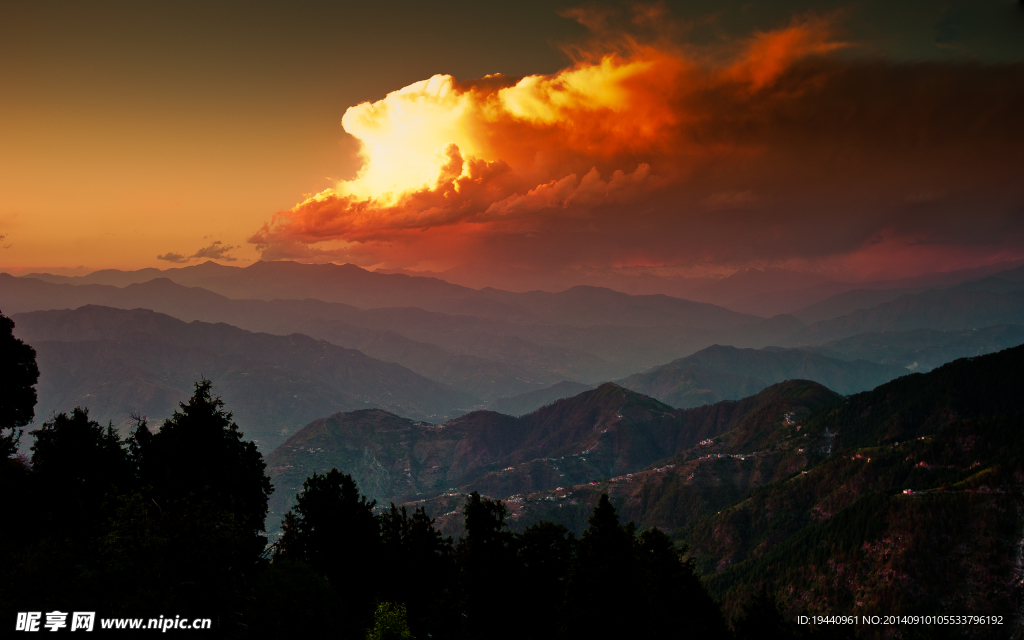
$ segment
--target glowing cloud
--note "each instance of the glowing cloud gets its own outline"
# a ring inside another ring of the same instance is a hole
[[[613,264],[632,259],[651,264],[807,262],[863,251],[874,234],[915,238],[897,246],[955,243],[962,221],[952,209],[972,192],[995,179],[1005,197],[1000,208],[976,215],[975,224],[1005,216],[1007,202],[1019,202],[1019,187],[1007,187],[1006,171],[986,175],[981,164],[961,168],[967,157],[984,156],[996,163],[1013,155],[1005,140],[1005,127],[1020,128],[1011,115],[1021,96],[997,88],[1023,73],[1007,66],[991,78],[989,105],[975,105],[970,90],[935,79],[960,70],[896,67],[876,61],[853,61],[832,55],[847,45],[834,39],[828,21],[811,18],[728,45],[731,55],[670,44],[644,44],[620,34],[578,56],[576,63],[554,74],[513,78],[496,75],[462,83],[441,74],[346,110],[341,125],[360,142],[363,165],[357,176],[278,213],[249,239],[268,258],[351,260],[364,264],[445,267],[468,262],[528,262],[533,265]],[[949,196],[915,207],[931,206],[930,228],[924,236],[908,208],[906,191],[933,191],[941,186]],[[918,145],[903,144],[904,128],[926,108],[930,120],[914,124]],[[955,133],[960,126],[973,126],[971,140]],[[1018,224],[997,242],[1019,236]],[[922,95],[937,102],[921,106]]]
[[[361,142],[364,165],[354,181],[338,184],[337,194],[364,198],[371,197],[381,198],[396,197],[407,191],[425,186],[437,179],[446,159],[441,152],[452,143],[468,154],[478,154],[472,135],[466,130],[465,122],[475,108],[472,94],[458,91],[451,76],[436,75],[430,79],[419,82],[389,94],[377,103],[364,103],[348,109],[342,119],[342,127]]]

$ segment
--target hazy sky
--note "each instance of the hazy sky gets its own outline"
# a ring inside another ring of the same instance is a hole
[[[465,263],[495,269],[511,266],[555,270],[581,266],[663,265],[717,273],[749,264],[830,269],[853,278],[896,275],[1024,257],[1024,7],[1008,0],[869,2],[706,2],[656,4],[490,3],[146,3],[5,3],[0,9],[0,266],[8,269],[138,267],[233,257],[240,266],[260,257],[347,261],[367,266],[443,269]]]

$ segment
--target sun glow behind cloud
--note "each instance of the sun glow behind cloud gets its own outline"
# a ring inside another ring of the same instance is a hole
[[[561,266],[641,260],[653,264],[821,262],[857,265],[848,255],[865,249],[873,235],[884,232],[894,247],[950,243],[962,221],[943,207],[954,201],[932,203],[940,223],[929,230],[898,229],[921,216],[906,206],[906,189],[933,189],[951,175],[968,191],[988,179],[976,166],[959,171],[944,163],[960,157],[945,139],[923,130],[955,126],[970,97],[955,86],[941,86],[927,73],[897,79],[907,69],[854,64],[833,55],[848,46],[834,36],[831,22],[812,16],[709,52],[661,39],[648,44],[621,34],[603,34],[558,73],[515,78],[494,75],[463,83],[441,74],[346,110],[341,125],[361,143],[362,168],[356,176],[278,213],[250,239],[267,259],[348,260],[363,264],[445,267],[461,263],[525,262]],[[930,95],[955,106],[917,127],[922,144],[898,146],[920,97]],[[855,95],[847,88],[872,73],[881,78]],[[977,127],[981,142],[961,140],[959,144],[981,148],[993,136]],[[970,249],[969,255],[1007,255],[1004,249]],[[897,164],[906,168],[904,185],[892,176]],[[906,250],[907,260],[920,260],[921,250]],[[886,109],[884,126],[870,111]],[[861,109],[849,99],[877,102]],[[997,108],[1012,111],[1001,97]],[[870,145],[892,145],[880,153]],[[981,129],[999,127],[990,119]]]
[[[609,52],[550,75],[534,75],[516,79],[495,75],[461,85],[452,76],[438,75],[390,93],[383,100],[349,107],[341,121],[345,130],[359,140],[364,164],[355,179],[312,196],[289,211],[281,212],[252,239],[266,251],[297,241],[307,245],[322,241],[373,242],[390,241],[407,230],[468,223],[484,225],[531,213],[620,200],[624,190],[655,187],[647,157],[679,154],[687,144],[678,130],[688,119],[685,102],[687,87],[723,83],[757,86],[779,68],[778,56],[764,56],[770,68],[766,71],[744,58],[739,64],[709,72],[678,53],[635,44],[625,53]],[[784,32],[809,30],[809,25],[797,25]],[[689,153],[708,152],[690,145]],[[779,34],[766,34],[761,38],[777,39]],[[679,168],[665,166],[664,171],[674,173]],[[809,37],[789,38],[803,43]]]
[[[552,76],[534,75],[515,80],[495,74],[461,88],[453,76],[437,75],[388,94],[383,100],[349,107],[341,121],[345,130],[361,142],[364,165],[355,180],[339,182],[332,194],[374,199],[381,203],[394,203],[406,192],[432,187],[440,180],[456,178],[441,171],[449,161],[448,148],[454,144],[463,158],[509,163],[516,172],[534,173],[537,167],[529,166],[549,150],[536,148],[516,148],[516,142],[495,135],[510,128],[557,133],[559,148],[610,158],[624,148],[645,149],[654,144],[665,127],[675,124],[676,114],[665,103],[664,88],[643,85],[662,84],[682,74],[682,60],[648,48],[627,58],[609,53],[596,63],[581,63]]]
[[[335,193],[363,198],[373,197],[385,200],[396,198],[402,193],[434,183],[447,159],[443,152],[448,145],[455,144],[466,153],[478,155],[479,151],[464,124],[468,112],[475,108],[470,94],[456,91],[454,79],[450,76],[437,75],[388,94],[384,99],[374,103],[363,103],[348,109],[341,120],[343,128],[361,142],[364,165],[355,180],[338,183]]]

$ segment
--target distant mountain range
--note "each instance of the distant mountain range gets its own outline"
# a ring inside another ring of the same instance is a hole
[[[512,294],[520,308],[507,313],[510,318],[543,318],[545,322],[531,323],[430,311],[410,306],[362,309],[351,305],[313,300],[279,300],[231,299],[207,290],[160,279],[118,287],[99,284],[57,284],[34,278],[14,278],[0,273],[0,302],[7,313],[37,310],[75,308],[87,303],[124,308],[149,308],[188,321],[225,322],[248,330],[284,334],[299,332],[351,348],[362,348],[371,356],[394,361],[487,400],[534,390],[564,379],[594,383],[623,376],[707,346],[719,337],[746,345],[751,341],[763,346],[803,325],[792,319],[761,319],[716,307],[660,296],[634,297],[601,289],[579,288],[558,294]],[[599,324],[611,320],[637,323],[630,325]],[[555,318],[580,324],[549,324]],[[653,325],[652,321],[675,323]]]
[[[963,331],[940,331],[924,329],[899,332],[866,333],[816,347],[747,349],[714,345],[689,356],[615,381],[620,385],[679,408],[688,408],[751,396],[772,384],[791,379],[812,380],[843,394],[857,393],[912,372],[925,372],[958,358],[977,356],[1024,344],[1024,327],[1017,325],[1002,325]],[[562,382],[550,387],[492,401],[487,408],[511,415],[523,415],[561,398],[569,397],[590,388],[578,383]]]
[[[618,381],[623,386],[678,407],[692,407],[752,395],[772,384],[792,379],[812,380],[844,395],[872,388],[909,372],[905,368],[859,360],[836,359],[808,351],[792,349],[739,349],[729,346],[714,345],[689,356]]]
[[[634,266],[593,268],[579,267],[552,272],[524,269],[510,266],[496,274],[492,264],[485,270],[466,264],[442,272],[399,269],[381,270],[377,272],[398,273],[418,277],[433,277],[452,283],[474,288],[493,286],[514,291],[536,290],[559,291],[576,284],[604,287],[631,294],[661,294],[723,306],[732,310],[767,317],[789,313],[799,315],[799,310],[852,290],[872,291],[903,290],[899,295],[923,291],[929,288],[946,287],[988,276],[1019,265],[1021,261],[1010,261],[981,267],[923,274],[894,280],[878,280],[854,283],[833,280],[823,274],[773,267],[750,267],[724,277],[686,275],[671,268]],[[891,300],[897,296],[893,295],[869,304],[849,308],[834,314],[803,321],[810,322],[847,313],[853,310]]]
[[[866,309],[890,302],[905,295],[913,295],[928,290],[927,286],[915,288],[869,289],[855,289],[838,294],[794,312],[792,315],[802,322],[808,325],[846,315],[862,309]]]
[[[250,332],[224,324],[188,323],[143,308],[129,311],[97,306],[85,306],[73,311],[51,311],[14,314],[16,335],[36,348],[39,368],[37,423],[54,412],[69,411],[76,406],[88,407],[94,419],[119,425],[128,423],[131,411],[147,415],[156,426],[192,394],[192,385],[203,375],[215,382],[214,389],[234,411],[246,437],[257,439],[267,452],[302,425],[319,416],[366,407],[380,407],[415,418],[439,422],[473,408],[480,400],[397,365],[376,360],[356,350],[344,348],[299,334],[284,336]]]
[[[1024,314],[1024,270],[1018,268],[994,276],[960,284],[947,289],[932,289],[919,293],[903,295],[871,307],[858,309],[837,317],[819,320],[798,331],[780,343],[786,345],[818,345],[863,333],[886,331],[903,331],[916,329],[951,330],[965,330],[1004,324],[1021,324]],[[814,317],[814,313],[801,314],[808,318]]]
[[[984,291],[931,291],[916,295],[900,297],[891,302],[811,325],[787,341],[791,345],[804,344],[816,345],[863,333],[885,331],[902,331],[915,329],[964,330],[1003,324],[1018,324],[1024,316],[1024,291],[1009,293],[995,293]]]
[[[955,331],[942,331],[930,329],[919,329],[904,331],[889,331],[861,334],[813,347],[803,347],[803,349],[816,352],[829,357],[850,360],[862,359],[872,362],[904,367],[908,370],[924,372],[959,358],[983,355],[1024,344],[1024,325],[998,325],[989,327]]]
[[[486,399],[519,393],[557,382],[563,375],[600,374],[611,365],[594,356],[564,348],[551,349],[510,334],[509,325],[466,316],[448,316],[410,307],[367,311],[348,305],[311,300],[233,300],[198,287],[185,287],[164,278],[127,286],[54,284],[28,278],[13,278],[0,273],[0,298],[7,313],[45,309],[62,309],[94,304],[121,308],[148,308],[187,321],[223,322],[249,330],[279,334],[302,333],[349,348],[357,348],[376,358],[398,363],[427,376]],[[430,339],[430,343],[409,337],[405,334]]]
[[[35,273],[25,277],[63,284],[111,285],[121,287],[163,277],[185,286],[202,288],[235,299],[315,299],[327,302],[339,302],[366,309],[388,307],[414,307],[450,315],[464,315],[520,323],[581,326],[605,325],[624,326],[651,326],[678,325],[705,329],[757,324],[760,317],[734,312],[711,304],[695,302],[663,295],[633,296],[598,287],[578,286],[559,293],[536,291],[517,293],[488,288],[477,290],[450,284],[439,279],[371,272],[352,265],[313,265],[286,261],[260,262],[243,268],[223,266],[210,262],[195,266],[164,270],[146,269],[134,272],[102,271],[76,278]]]
[[[208,263],[176,270],[102,271],[78,279],[44,274],[17,278],[0,273],[0,303],[6,312],[75,308],[86,304],[151,309],[185,321],[224,322],[250,331],[283,335],[299,333],[402,366],[474,399],[459,404],[478,407],[489,402],[510,413],[524,414],[567,394],[567,390],[544,391],[561,380],[583,387],[613,379],[681,408],[746,396],[775,382],[794,377],[812,379],[843,393],[863,390],[901,373],[899,367],[923,371],[961,355],[975,355],[1019,343],[1018,332],[1010,328],[994,333],[990,323],[1024,323],[1024,268],[1005,271],[946,288],[906,294],[907,289],[848,291],[798,314],[808,319],[882,300],[886,302],[806,325],[793,315],[764,319],[664,296],[632,296],[594,287],[577,287],[561,293],[478,291],[432,279],[368,272],[352,266],[261,263],[243,269]],[[865,360],[894,369],[821,360],[793,353],[787,356],[747,353],[747,359],[731,364],[709,351],[697,359],[685,359],[714,343],[744,348],[792,345],[838,361]],[[294,298],[308,293],[360,303],[402,303],[398,306],[364,309],[349,303]],[[195,285],[214,287],[237,296],[282,294],[292,299],[233,299]],[[785,357],[802,361],[764,371],[755,359],[777,361]],[[975,331],[957,338],[940,332]],[[752,278],[783,277],[768,273],[743,276]]]
[[[486,408],[495,412],[513,416],[522,416],[561,399],[571,397],[592,389],[594,386],[568,381],[562,381],[552,386],[510,397],[500,398],[489,403]]]

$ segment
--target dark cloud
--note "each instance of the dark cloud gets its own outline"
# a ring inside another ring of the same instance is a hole
[[[189,261],[189,258],[181,254],[172,252],[170,252],[157,256],[157,259],[166,261],[174,263],[184,263]]]
[[[220,241],[214,241],[209,245],[198,250],[193,254],[189,256],[173,252],[169,252],[162,255],[158,255],[157,259],[175,263],[185,263],[199,259],[207,259],[228,261],[229,262],[238,260],[227,253],[238,248],[237,246],[227,245]]]
[[[215,241],[209,245],[200,249],[189,258],[192,259],[200,259],[204,258],[208,259],[230,261],[238,260],[227,253],[239,247],[236,246],[226,245],[219,241]]]

